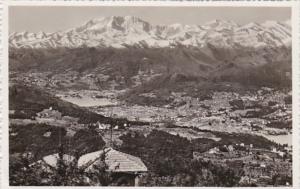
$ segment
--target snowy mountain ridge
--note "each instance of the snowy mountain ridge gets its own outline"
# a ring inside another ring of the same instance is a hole
[[[278,47],[291,47],[291,28],[290,21],[281,22],[275,21],[267,21],[263,23],[250,23],[242,26],[231,21],[221,20],[216,19],[202,25],[185,25],[181,24],[161,25],[153,25],[139,18],[131,16],[112,16],[110,17],[104,17],[90,20],[81,26],[58,32],[50,33],[41,32],[35,33],[25,32],[11,33],[9,40],[10,47],[19,48],[51,48],[66,47],[70,48],[85,47],[108,47],[123,48],[128,46],[151,47],[171,47],[175,45],[191,46],[196,47],[204,47],[208,45],[212,45],[221,48],[237,49],[242,47],[253,48],[262,48],[267,47],[271,48]]]

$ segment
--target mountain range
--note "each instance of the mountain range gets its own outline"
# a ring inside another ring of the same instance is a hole
[[[242,47],[253,48],[258,48],[291,47],[291,28],[290,19],[284,22],[272,21],[266,21],[262,23],[257,23],[253,22],[245,25],[240,25],[232,21],[220,20],[213,20],[202,25],[185,25],[181,24],[161,25],[154,25],[137,17],[129,16],[112,16],[102,18],[92,19],[80,26],[63,31],[51,33],[40,32],[36,33],[26,32],[15,32],[10,34],[9,39],[9,43],[10,47],[19,48],[51,48],[66,47],[70,48],[87,47],[107,47],[122,48],[130,46],[162,48],[160,47],[172,47],[178,45],[193,47],[204,48],[210,45],[216,46],[220,48],[238,49]]]
[[[9,40],[9,67],[11,74],[10,78],[18,78],[23,81],[25,77],[39,85],[59,89],[86,89],[101,90],[105,89],[130,90],[129,97],[136,101],[134,97],[141,93],[156,91],[161,97],[165,91],[184,91],[189,95],[198,88],[201,92],[205,88],[220,89],[218,82],[238,83],[235,88],[239,91],[243,88],[248,90],[250,86],[266,86],[284,88],[291,86],[291,64],[292,60],[291,31],[290,22],[267,21],[263,23],[250,23],[242,26],[231,21],[215,20],[202,25],[187,25],[177,24],[156,26],[135,17],[128,16],[124,17],[113,16],[91,20],[81,26],[64,31],[49,33],[40,32],[36,33],[23,32],[11,34]],[[27,74],[24,78],[21,74]]]

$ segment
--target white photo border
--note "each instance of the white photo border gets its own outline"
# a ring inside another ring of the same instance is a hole
[[[19,187],[9,186],[9,143],[8,126],[9,122],[8,115],[8,107],[9,103],[8,94],[9,79],[8,50],[8,19],[8,8],[12,6],[120,6],[167,6],[206,7],[228,6],[241,7],[258,7],[262,6],[275,7],[291,7],[292,11],[291,19],[292,27],[292,79],[293,105],[292,103],[293,135],[293,186],[287,188],[300,188],[300,110],[300,61],[300,50],[299,46],[300,38],[300,29],[299,31],[300,23],[300,1],[295,0],[290,1],[280,0],[276,1],[272,0],[250,0],[218,1],[220,0],[186,1],[125,1],[119,0],[116,1],[86,0],[9,0],[5,0],[0,3],[0,79],[0,125],[1,123],[0,134],[1,143],[0,150],[0,155],[1,167],[0,171],[1,175],[0,180],[0,188],[16,188],[20,189],[25,188],[51,188],[49,187],[35,187],[29,186]],[[57,188],[65,188],[66,186],[54,187]],[[80,188],[78,187],[66,187],[67,188]],[[263,187],[266,188],[277,188],[275,187]],[[215,187],[204,187],[207,188],[217,188]],[[111,189],[116,187],[107,187]],[[155,188],[162,188],[160,187],[152,187]]]

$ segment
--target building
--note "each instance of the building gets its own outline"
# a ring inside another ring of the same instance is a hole
[[[101,156],[105,155],[105,159],[104,161],[108,167],[107,171],[111,172],[113,177],[114,182],[118,185],[137,186],[139,185],[139,180],[140,176],[149,171],[140,158],[131,155],[115,150],[111,148],[106,148],[106,149],[86,154],[80,157],[78,161],[78,167],[82,168],[87,172],[91,172],[95,171],[93,166],[101,162]]]
[[[97,123],[98,129],[101,130],[107,130],[111,128],[111,125],[109,124],[105,124],[98,122]]]
[[[230,144],[227,148],[229,152],[233,152],[234,151],[234,147],[231,145]]]
[[[215,154],[219,152],[220,152],[219,148],[215,147],[213,148],[212,148],[207,152],[210,154]]]
[[[58,120],[62,119],[62,115],[59,111],[55,110],[52,110],[52,107],[48,108],[50,109],[45,109],[42,111],[38,113],[37,114],[37,118],[44,119],[53,119]]]
[[[280,157],[283,157],[285,154],[285,152],[281,151],[279,151],[277,152]]]

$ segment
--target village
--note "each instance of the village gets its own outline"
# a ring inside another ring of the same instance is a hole
[[[190,127],[196,127],[209,130],[225,132],[232,132],[251,133],[257,135],[286,135],[291,133],[291,125],[292,115],[291,111],[292,107],[290,103],[286,102],[289,96],[279,92],[268,88],[258,91],[258,93],[268,93],[263,95],[247,94],[249,95],[240,95],[236,93],[222,92],[215,92],[212,97],[212,99],[200,101],[196,98],[189,97],[182,94],[172,93],[173,103],[161,107],[134,105],[128,105],[120,103],[115,106],[100,106],[92,107],[93,110],[98,113],[109,117],[113,116],[119,118],[125,118],[131,121],[139,121],[150,122],[158,126],[167,121],[171,121],[174,125]]]

